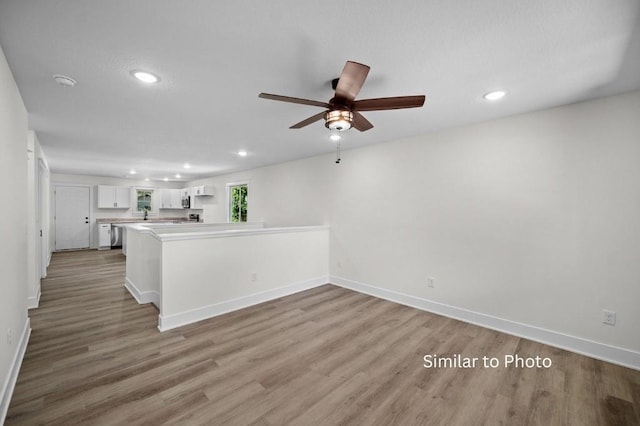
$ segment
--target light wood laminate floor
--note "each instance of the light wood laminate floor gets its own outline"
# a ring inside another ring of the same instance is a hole
[[[640,372],[635,371],[336,287],[327,285],[164,333],[157,331],[157,311],[152,305],[138,305],[124,288],[124,257],[117,251],[55,252],[47,277],[42,283],[40,307],[29,312],[33,329],[6,421],[7,425],[175,424],[180,425],[454,425],[553,425],[640,424]],[[554,365],[550,368],[424,368],[424,354],[498,357],[501,361],[508,354],[549,357]]]

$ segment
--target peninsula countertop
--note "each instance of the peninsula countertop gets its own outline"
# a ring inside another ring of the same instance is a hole
[[[194,220],[190,220],[185,217],[175,217],[149,218],[146,220],[140,217],[131,217],[129,218],[97,218],[96,221],[97,224],[111,223],[120,223],[124,224],[127,223],[161,223],[203,223],[201,222],[197,222]]]

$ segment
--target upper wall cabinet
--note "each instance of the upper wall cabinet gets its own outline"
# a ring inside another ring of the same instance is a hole
[[[183,192],[179,189],[159,189],[160,198],[160,202],[159,209],[182,209],[181,196]]]
[[[214,195],[213,191],[213,187],[205,185],[201,185],[203,186],[198,186],[191,188],[192,192],[191,195],[196,196],[212,196]]]
[[[131,188],[127,187],[121,187],[102,185],[98,185],[98,208],[109,208],[126,209],[130,208],[131,194]]]

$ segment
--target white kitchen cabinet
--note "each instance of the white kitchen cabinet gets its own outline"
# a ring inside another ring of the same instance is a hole
[[[211,199],[214,195],[214,189],[212,186],[202,185],[185,189],[182,191],[187,191],[191,201],[190,206],[191,209],[203,209],[203,201]]]
[[[100,250],[111,249],[111,226],[110,222],[105,224],[98,224],[98,247]]]
[[[178,189],[171,189],[170,192],[170,203],[173,209],[174,208],[182,208],[182,200],[181,191]]]
[[[191,188],[182,188],[184,189],[180,189],[181,197],[184,198],[185,198],[191,195]]]
[[[98,185],[98,208],[111,208],[126,209],[130,208],[131,188],[127,187],[122,187],[103,185]]]
[[[190,208],[193,209],[201,209],[203,208],[202,203],[203,205],[202,201],[204,198],[205,197],[199,196],[197,197],[192,195],[191,197]]]
[[[191,188],[192,192],[191,195],[194,196],[212,196],[214,195],[212,186],[204,185],[200,186],[198,186]]]
[[[131,188],[127,187],[115,187],[115,199],[117,208],[130,208],[131,198]]]
[[[159,189],[160,201],[159,209],[182,209],[182,204],[181,200],[182,196],[182,190],[178,189]]]

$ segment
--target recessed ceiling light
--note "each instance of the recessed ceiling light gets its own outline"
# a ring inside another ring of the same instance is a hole
[[[507,92],[502,90],[497,90],[499,91],[494,91],[486,93],[483,97],[484,99],[492,101],[501,99],[502,98],[507,94]]]
[[[180,174],[176,174],[175,177],[177,178],[181,178],[181,175]]]
[[[145,178],[144,181],[148,182],[149,180],[149,178]]]
[[[132,71],[131,74],[136,78],[141,81],[145,83],[149,83],[149,84],[158,82],[161,79],[155,75],[148,72],[142,71]]]
[[[70,77],[62,75],[56,74],[52,76],[58,85],[65,87],[74,87],[76,83],[76,82],[77,81]]]
[[[130,172],[129,173],[133,175],[135,175],[137,172],[134,170],[130,170]]]
[[[185,169],[187,169],[191,168],[191,165],[189,163],[185,163],[184,166]]]
[[[166,182],[167,180],[168,182],[168,178],[166,177],[162,180]]]
[[[238,150],[238,155],[242,157],[248,156],[246,155],[248,154],[246,150],[240,150],[239,152]]]

